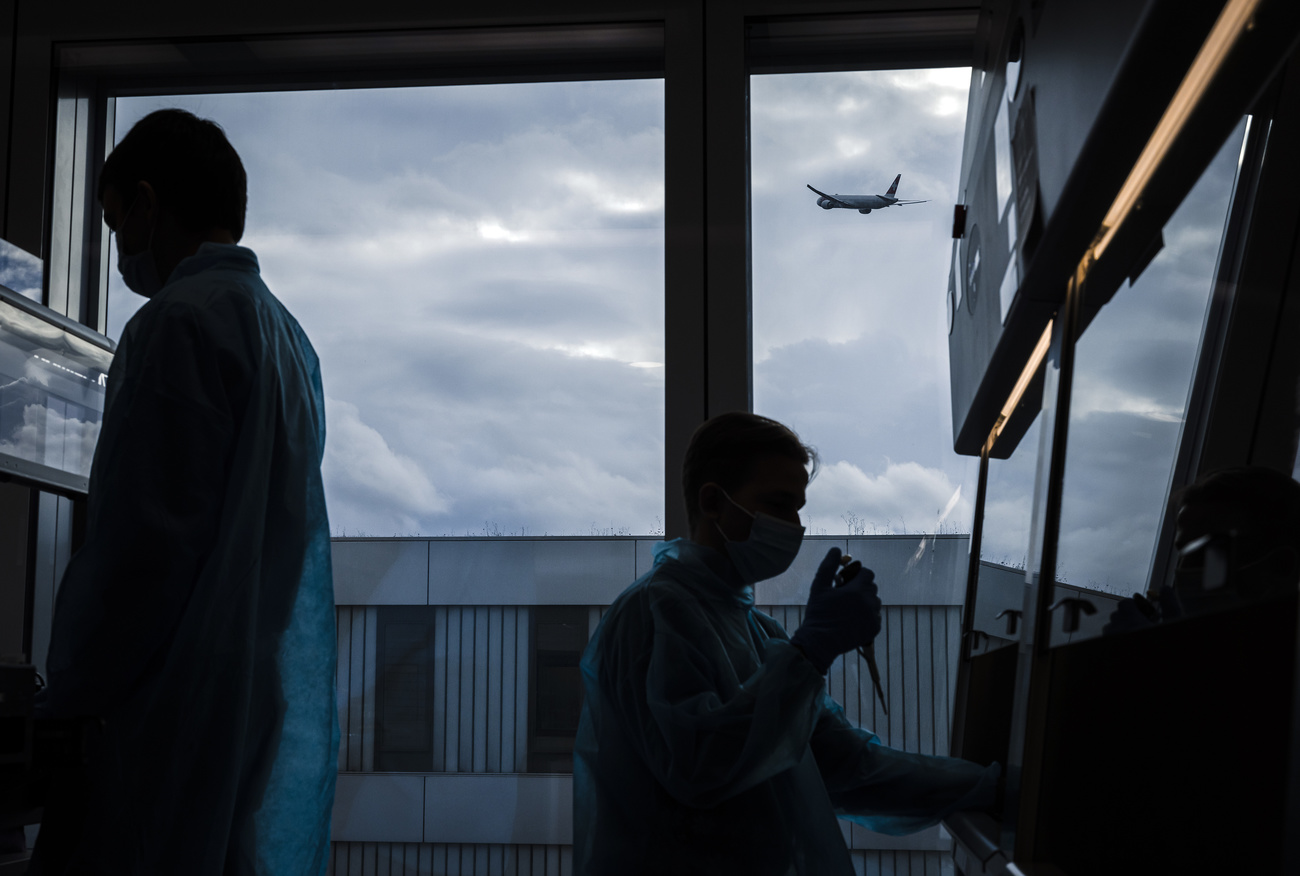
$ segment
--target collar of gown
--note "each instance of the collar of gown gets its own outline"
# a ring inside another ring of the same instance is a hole
[[[753,607],[755,599],[753,586],[743,582],[730,561],[724,554],[712,548],[684,538],[657,543],[654,547],[654,563],[655,568],[667,562],[676,562],[690,575],[690,583],[697,585],[704,595],[746,608]]]
[[[165,285],[169,285],[183,278],[216,268],[242,270],[256,274],[260,272],[258,259],[252,250],[238,245],[203,242],[195,253],[179,262],[168,279]]]

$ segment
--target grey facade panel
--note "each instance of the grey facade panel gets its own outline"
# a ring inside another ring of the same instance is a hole
[[[553,845],[572,843],[572,777],[567,775],[444,775],[425,777],[424,831],[425,841],[439,843],[500,843]]]
[[[636,562],[634,574],[634,578],[639,578],[650,570],[653,564],[653,547],[660,542],[655,539],[637,539],[636,544]]]
[[[451,606],[580,605],[607,605],[652,566],[655,538],[480,539],[431,539],[334,540],[333,545],[336,605],[444,605]],[[771,605],[804,605],[811,580],[826,551],[833,545],[852,554],[874,571],[880,595],[886,605],[958,605],[963,598],[969,537],[956,535],[892,535],[865,537],[807,536],[796,560],[787,573],[757,585],[759,602]]]
[[[756,585],[758,601],[771,605],[802,605],[806,603],[809,586],[818,566],[831,547],[837,547],[853,556],[873,571],[881,599],[887,605],[959,605],[964,596],[969,537],[962,535],[893,535],[865,537],[806,537],[796,560],[787,573]]]
[[[429,605],[589,605],[610,603],[635,578],[636,550],[634,539],[485,539],[453,539],[427,541],[429,553]]]
[[[332,540],[332,558],[336,605],[428,605],[429,563],[429,542],[423,539]]]
[[[336,842],[359,841],[392,843],[421,842],[423,838],[425,778],[420,776],[388,774],[340,774],[337,779],[331,836]]]

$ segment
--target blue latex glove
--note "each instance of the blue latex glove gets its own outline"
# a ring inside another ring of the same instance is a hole
[[[839,655],[871,644],[881,628],[881,604],[871,569],[862,569],[854,574],[854,565],[846,570],[847,583],[835,584],[835,576],[840,564],[841,550],[832,547],[820,565],[812,583],[804,621],[791,638],[791,642],[800,649],[823,675]]]

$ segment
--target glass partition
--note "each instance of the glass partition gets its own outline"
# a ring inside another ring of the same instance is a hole
[[[1004,460],[990,459],[986,491],[977,594],[972,621],[973,639],[971,653],[979,654],[1019,642],[1023,629],[1022,611],[1033,509],[1034,483],[1042,418],[1040,415],[1029,428],[1011,457]]]
[[[1077,342],[1058,548],[1056,610],[1052,620],[1052,644],[1062,644],[1099,634],[1117,599],[1146,591],[1160,527],[1170,492],[1172,474],[1212,292],[1245,132],[1243,120],[1163,229],[1163,248],[1143,271],[1104,306]]]

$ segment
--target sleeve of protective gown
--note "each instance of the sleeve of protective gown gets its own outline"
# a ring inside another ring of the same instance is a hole
[[[997,764],[986,767],[957,758],[909,753],[882,745],[875,734],[851,725],[840,706],[827,695],[810,744],[836,813],[880,833],[899,835],[916,832],[932,825],[953,812],[992,804],[1001,767]]]
[[[204,562],[216,540],[234,428],[228,387],[245,381],[237,337],[223,343],[205,315],[192,305],[167,302],[142,314],[118,353],[126,364],[109,378],[118,383],[104,421],[93,464],[86,542],[70,562],[58,592],[47,664],[49,686],[40,710],[49,716],[104,715],[147,681],[149,668],[171,639]]]
[[[644,762],[670,794],[687,806],[709,807],[734,796],[797,764],[805,751],[819,711],[825,680],[799,652],[785,641],[771,643],[759,668],[745,679],[728,678],[732,666],[718,634],[694,599],[673,597],[672,588],[649,588],[652,644],[648,655],[621,655],[621,677],[614,679],[612,692],[625,731]]]

